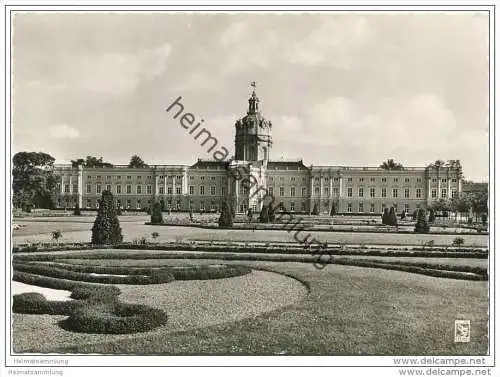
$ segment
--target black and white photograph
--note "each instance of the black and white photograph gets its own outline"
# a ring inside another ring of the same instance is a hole
[[[322,372],[330,375],[431,376],[495,376],[494,139],[494,46],[495,5],[297,5],[93,4],[13,4],[3,4],[5,25],[5,204],[5,353],[2,367],[4,376],[49,375],[54,376],[121,373],[112,368],[130,367],[127,373],[165,376],[170,367],[205,367],[193,373],[217,373],[213,367],[332,367]],[[257,373],[287,372],[256,368]]]

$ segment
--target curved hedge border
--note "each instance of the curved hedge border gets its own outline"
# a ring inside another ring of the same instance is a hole
[[[97,249],[102,250],[140,250],[163,251],[180,251],[184,250],[210,252],[255,253],[298,254],[313,254],[318,248],[305,248],[295,243],[270,244],[258,245],[226,244],[190,242],[191,243],[161,244],[154,243],[144,244],[123,243],[118,245],[102,246],[87,244],[68,244],[55,247],[43,244],[41,249],[37,249],[30,252],[24,249],[13,250],[14,257],[18,260],[29,260],[48,261],[56,259],[50,255],[36,254],[40,252],[63,251],[82,251],[82,254],[88,251]],[[353,247],[329,246],[324,253],[330,255],[355,255],[378,256],[458,258],[468,258],[487,259],[489,255],[488,249],[475,248],[429,247],[397,247],[390,249],[385,249],[378,247]],[[110,253],[102,254],[102,258],[114,258],[112,251]]]
[[[18,263],[14,262],[13,265],[14,270],[47,276],[57,278],[79,281],[106,284],[125,284],[142,285],[166,283],[173,281],[175,277],[166,269],[149,269],[148,274],[146,275],[140,275],[114,276],[112,273],[106,272],[112,276],[102,275],[92,275],[92,272],[78,272],[69,270],[66,268],[56,267],[49,264],[23,263]]]
[[[227,278],[245,275],[251,272],[250,268],[243,266],[233,265],[211,266],[163,267],[127,267],[80,265],[54,262],[44,263],[30,262],[13,262],[14,271],[25,272],[56,278],[104,284],[128,284],[139,285],[167,283],[176,280],[203,280]],[[101,275],[91,275],[94,274],[106,274],[112,276]],[[128,275],[126,276],[113,276],[114,275]]]
[[[178,268],[168,267],[157,268],[84,266],[53,262],[41,263],[34,261],[13,261],[14,272],[13,281],[55,289],[72,290],[70,301],[49,301],[40,293],[25,293],[13,296],[13,304],[12,308],[15,313],[34,314],[67,315],[67,319],[59,323],[62,328],[75,332],[117,334],[131,333],[149,331],[167,322],[167,314],[161,310],[143,305],[120,303],[117,298],[120,293],[119,288],[88,283],[123,284],[152,284],[167,283],[174,280],[217,279],[243,275],[252,272],[250,268],[236,265],[208,266],[190,266]],[[101,276],[92,274],[126,275],[128,276]]]
[[[167,314],[161,310],[149,307],[144,305],[130,304],[117,302],[110,305],[106,305],[77,308],[68,318],[60,323],[62,328],[76,332],[107,334],[122,334],[149,331],[164,324],[167,320]]]
[[[116,334],[132,333],[148,331],[165,324],[168,317],[164,311],[143,305],[137,305],[122,303],[117,300],[120,290],[113,286],[91,286],[84,284],[80,285],[55,278],[36,275],[23,272],[15,272],[14,280],[59,289],[66,288],[73,284],[73,288],[71,296],[74,300],[62,301],[49,301],[40,293],[25,293],[13,296],[13,312],[25,314],[35,314],[68,315],[67,319],[59,323],[62,328],[76,332]]]

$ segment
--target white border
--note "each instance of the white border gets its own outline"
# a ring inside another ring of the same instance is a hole
[[[371,5],[369,0],[349,2],[349,6],[333,5],[327,7],[318,5],[329,4],[323,1],[315,1],[313,6],[293,6],[307,1],[288,1],[286,7],[278,6],[267,6],[266,2],[259,1],[251,2],[253,6],[266,6],[262,9],[254,10],[240,4],[236,6],[227,1],[215,1],[221,6],[199,5],[207,2],[199,1],[183,2],[182,6],[163,5],[160,1],[145,1],[146,6],[138,6],[130,1],[124,2],[108,1],[112,6],[95,6],[103,3],[99,1],[86,1],[84,6],[67,6],[68,2],[56,1],[50,2],[56,6],[38,5],[32,0],[30,6],[24,6],[18,2],[9,2],[4,9],[4,19],[9,23],[9,10],[26,11],[31,10],[52,12],[57,11],[85,12],[90,10],[107,12],[112,11],[181,11],[196,12],[203,11],[265,13],[283,12],[290,10],[294,12],[330,12],[343,11],[368,12],[376,10],[391,13],[404,11],[423,12],[430,10],[437,11],[466,11],[475,10],[482,11],[491,10],[491,25],[493,25],[495,12],[490,3],[481,2],[477,5],[467,6],[472,1],[442,1],[444,5],[434,6],[433,1],[417,2],[403,2],[386,1],[381,3],[388,6],[382,7],[376,4]],[[25,359],[50,357],[69,360],[69,366],[120,366],[124,367],[139,366],[221,366],[333,366],[370,367],[361,369],[355,368],[349,370],[341,369],[334,372],[339,375],[340,371],[354,375],[369,373],[382,375],[397,374],[398,369],[392,360],[398,356],[323,356],[319,357],[305,356],[270,356],[266,357],[234,356],[229,357],[201,356],[101,356],[84,355],[78,356],[55,355],[23,356],[8,356],[7,360],[2,360],[2,372],[4,361],[9,365],[14,365],[14,359],[21,357]],[[494,28],[490,27],[490,34],[490,138],[490,193],[495,193],[494,179],[495,175],[494,156],[495,134],[494,129],[495,79],[493,70],[495,41]],[[491,356],[485,357],[487,366],[492,366],[494,362],[494,320],[495,276],[494,272],[495,260],[494,253],[496,222],[491,215],[490,232],[490,247],[491,253],[490,266],[490,308],[491,330],[490,338]],[[6,202],[1,203],[10,223],[11,214],[9,188],[10,165],[0,179],[7,179],[0,186]],[[107,373],[113,373],[113,369],[77,369],[65,369],[65,374]],[[5,317],[10,307],[10,294],[6,294],[6,310],[2,311],[1,318],[6,326],[8,339],[10,339],[10,318]],[[5,116],[6,124],[10,124],[10,108],[7,97],[3,103],[7,103]],[[1,287],[9,292],[10,286],[10,276],[5,276]],[[10,73],[10,57],[7,56],[1,68]],[[147,368],[141,372],[154,375],[165,371]],[[3,358],[5,348],[10,354],[10,344],[4,344],[0,349]],[[7,163],[10,161],[10,142],[5,150]],[[8,53],[10,44],[7,33],[3,39]],[[490,195],[490,206],[497,208],[494,195]],[[6,76],[5,87],[8,91],[11,86],[10,77]],[[8,126],[5,131],[7,140],[11,140],[11,130]],[[11,250],[10,239],[6,238],[6,250]],[[4,263],[10,263],[10,254],[6,252]],[[370,368],[374,366],[390,366],[390,369]],[[6,231],[10,233],[10,224],[4,224]],[[135,375],[140,369],[128,369]],[[176,371],[182,374],[185,369],[180,369]],[[285,4],[277,0],[274,4]],[[81,2],[73,2],[69,4],[81,4]],[[414,359],[423,359],[420,355]],[[11,30],[8,23],[6,30]]]

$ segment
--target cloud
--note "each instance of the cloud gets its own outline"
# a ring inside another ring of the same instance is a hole
[[[135,53],[106,53],[98,55],[67,55],[64,59],[63,69],[58,80],[72,86],[89,91],[94,91],[115,94],[122,94],[131,92],[142,82],[153,78],[163,73],[166,69],[168,58],[171,52],[171,45],[165,44],[152,49],[144,49]]]
[[[76,129],[66,124],[57,124],[59,125],[54,125],[49,127],[48,132],[49,130],[49,135],[51,138],[58,139],[76,139],[80,137],[80,132]]]
[[[244,21],[237,21],[230,24],[226,30],[222,32],[219,38],[221,47],[225,50],[224,55],[224,62],[220,66],[220,74],[227,75],[245,71],[251,68],[264,68],[269,67],[279,54],[280,37],[276,31],[268,28],[261,28],[254,18]]]
[[[316,28],[305,38],[291,45],[287,52],[288,59],[291,63],[312,66],[323,64],[335,66],[339,68],[348,68],[353,62],[353,58],[356,52],[368,41],[370,34],[370,29],[368,21],[364,17],[348,15],[332,17],[323,18],[320,26]]]
[[[328,146],[355,146],[381,153],[403,147],[407,152],[415,152],[423,150],[444,151],[453,147],[452,139],[458,134],[455,116],[436,95],[423,93],[403,99],[391,98],[383,99],[369,107],[346,97],[332,97],[313,105],[307,115],[304,123],[296,123],[301,129],[296,129],[296,133],[301,135],[299,139],[305,142]],[[442,140],[442,143],[436,143],[432,140]]]

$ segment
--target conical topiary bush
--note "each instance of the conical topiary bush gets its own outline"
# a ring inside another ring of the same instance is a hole
[[[259,222],[262,223],[268,223],[269,221],[269,209],[267,205],[263,205],[259,215]]]
[[[393,226],[397,226],[397,218],[396,214],[395,209],[394,207],[391,207],[389,212],[389,216],[388,221],[389,221],[387,225]]]
[[[427,221],[425,212],[423,209],[419,209],[417,215],[417,219],[414,232],[419,233],[428,233],[430,228]]]
[[[228,228],[232,227],[233,223],[233,215],[231,210],[231,206],[227,204],[229,203],[224,202],[222,204],[222,208],[218,224],[219,224],[219,227],[224,228]]]
[[[97,245],[101,245],[118,244],[122,242],[123,238],[112,194],[110,191],[103,191],[96,219],[92,228],[92,234],[91,243]]]
[[[153,207],[151,213],[151,224],[163,224],[163,220],[161,203],[157,202],[156,202]]]

